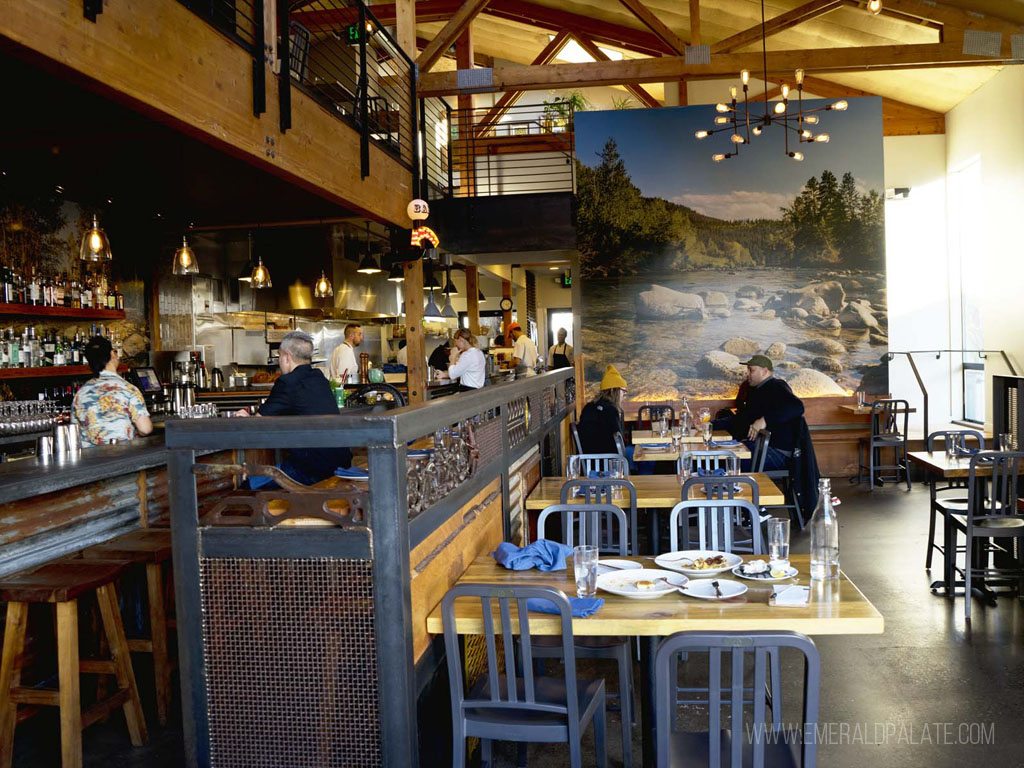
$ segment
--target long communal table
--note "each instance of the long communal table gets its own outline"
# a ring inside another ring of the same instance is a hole
[[[634,636],[646,639],[641,643],[642,689],[643,766],[653,766],[654,676],[654,658],[660,638],[687,630],[724,631],[790,630],[810,635],[882,634],[885,620],[876,608],[843,572],[837,581],[812,584],[810,604],[806,607],[769,607],[770,586],[751,582],[746,595],[725,601],[704,601],[676,594],[652,599],[640,600],[599,592],[605,603],[597,613],[587,618],[573,618],[573,634],[580,636]],[[526,585],[555,587],[570,595],[575,594],[575,580],[571,566],[562,571],[542,572],[537,570],[511,571],[497,565],[491,556],[483,555],[475,559],[458,580],[458,584],[479,583],[500,586]],[[463,600],[456,603],[455,628],[459,634],[483,634],[484,627],[480,601]],[[531,634],[554,635],[560,633],[559,617],[536,613],[530,617]],[[790,561],[800,574],[789,583],[809,583],[809,555],[792,555]],[[440,635],[444,629],[439,605],[427,617],[427,630]],[[652,558],[634,557],[646,567],[656,568]]]
[[[632,475],[627,478],[636,488],[638,509],[670,509],[681,501],[682,480],[678,475]],[[562,486],[567,482],[568,477],[544,477],[540,481],[527,498],[526,505],[527,510],[541,510],[551,505],[561,503],[560,496]],[[775,506],[785,504],[785,494],[765,473],[752,473],[747,475],[756,481],[758,489],[758,503],[763,506]],[[736,498],[751,500],[749,491],[745,485]]]

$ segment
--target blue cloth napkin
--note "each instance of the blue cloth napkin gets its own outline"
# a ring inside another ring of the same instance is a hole
[[[605,471],[597,470],[590,470],[588,473],[588,479],[600,479],[609,477],[609,472]]]
[[[639,444],[639,447],[643,448],[646,450],[663,450],[668,451],[672,449],[672,445],[668,443],[648,443],[644,444]]]
[[[702,467],[697,469],[697,475],[701,477],[718,476],[725,476],[726,472],[724,468],[720,468],[710,471]]]
[[[384,363],[381,368],[383,373],[389,373],[391,374],[406,373],[408,368],[404,365],[392,363]]]
[[[962,447],[958,447],[957,452],[957,456],[972,456],[980,452],[980,448]]]
[[[565,545],[551,540],[541,539],[525,547],[520,548],[508,542],[502,542],[492,554],[497,563],[508,569],[517,570],[524,570],[534,568],[544,571],[564,570],[566,566],[566,558],[572,554],[572,549]]]
[[[737,440],[723,440],[721,441],[712,441],[708,444],[710,448],[733,447],[737,447],[742,445],[742,442]]]
[[[428,456],[432,453],[432,449],[408,449],[407,452],[407,456]]]
[[[335,470],[334,474],[339,477],[346,478],[359,478],[364,479],[368,478],[369,474],[367,469],[356,467],[346,468],[340,467]]]
[[[604,600],[600,598],[578,598],[569,598],[573,617],[589,617],[598,611],[604,604]],[[536,612],[552,614],[560,614],[559,608],[551,601],[543,598],[532,598],[527,601],[527,609],[532,612]]]

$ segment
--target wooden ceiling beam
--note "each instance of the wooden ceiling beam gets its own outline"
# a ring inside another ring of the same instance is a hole
[[[610,61],[611,59],[591,40],[581,33],[575,32],[571,35],[586,53],[592,57],[595,61]],[[661,103],[645,90],[642,86],[633,84],[628,84],[623,86],[631,95],[647,107],[653,108],[660,107]]]
[[[493,66],[494,60],[493,56],[474,51],[474,65],[478,67],[489,67]],[[421,51],[429,45],[430,39],[417,36],[416,41],[417,51]],[[450,49],[444,52],[443,56],[446,58],[456,59],[456,53]]]
[[[493,69],[491,86],[480,91],[531,90],[675,81],[681,78],[733,77],[743,68],[760,75],[763,55],[759,52],[716,54],[709,64],[687,64],[683,56],[572,64],[551,64],[543,66],[496,65]],[[1013,62],[1009,37],[1004,37],[999,58],[964,54],[959,43],[938,43],[776,51],[767,52],[768,80],[780,81],[799,67],[809,73],[882,71],[936,67],[990,66]],[[428,73],[421,76],[419,86],[421,96],[444,95],[458,92],[456,72]]]
[[[321,10],[293,11],[291,18],[314,32],[340,29],[358,20],[358,9],[353,7]],[[427,23],[449,20],[463,4],[462,0],[429,0],[425,2],[415,2],[416,23]],[[384,26],[392,26],[396,24],[398,10],[394,2],[368,6],[369,12]]]
[[[484,116],[480,121],[476,129],[477,136],[482,136],[506,114],[525,92],[521,90],[506,92]],[[533,65],[542,65],[550,63],[554,59],[571,37],[567,31],[563,30],[555,36],[533,61]]]
[[[1024,26],[1000,17],[969,11],[933,0],[884,0],[882,14],[903,18],[910,17],[960,29],[999,32],[1006,34],[1017,34],[1024,31]],[[844,0],[848,5],[864,7],[864,0]]]
[[[686,43],[646,7],[641,0],[618,0],[625,7],[666,45],[677,55],[684,55]]]
[[[689,0],[690,41],[692,45],[702,45],[700,8],[700,0]]]
[[[847,0],[811,0],[798,7],[767,20],[764,27],[763,36],[769,37],[777,33],[826,14],[844,5]],[[759,23],[713,44],[710,49],[712,53],[724,53],[731,52],[762,39],[762,27]]]
[[[490,0],[466,0],[421,53],[417,59],[417,64],[421,73],[428,72],[444,53],[466,30],[487,4]]]

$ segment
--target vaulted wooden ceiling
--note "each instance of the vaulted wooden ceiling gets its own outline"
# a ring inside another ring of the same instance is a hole
[[[854,96],[860,91],[885,97],[893,102],[943,114],[997,73],[1001,66],[984,65],[959,55],[963,29],[1002,32],[1003,60],[1009,59],[1010,35],[1024,33],[1024,0],[883,0],[883,10],[877,17],[866,10],[867,0],[764,0],[765,15],[771,30],[773,19],[802,19],[791,26],[785,25],[768,37],[766,48],[770,51],[803,51],[868,47],[861,67],[858,56],[846,51],[850,64],[841,71],[815,71],[812,58],[807,72],[817,77],[821,96],[832,97],[846,89]],[[621,53],[625,59],[681,55],[684,44],[696,43],[691,33],[691,8],[697,7],[699,42],[712,46],[712,59],[722,61],[725,54],[759,53],[761,46],[760,34],[739,35],[761,24],[761,0],[418,0],[416,33],[425,46],[458,14],[472,9],[471,33],[477,61],[530,65],[550,42],[552,36],[564,30]],[[900,69],[901,46],[944,43],[958,55],[945,57],[939,50],[928,67],[915,57],[912,68]],[[420,69],[430,72],[423,83],[438,92],[451,92],[452,75],[442,84],[439,73],[453,68],[453,61],[443,59]],[[384,24],[394,24],[395,3],[378,3],[372,8]],[[632,81],[648,83],[647,90],[661,99],[661,84],[649,77]],[[873,62],[880,61],[886,69],[868,71]],[[526,88],[544,87],[535,76]],[[780,83],[784,76],[781,64],[773,80]],[[495,68],[495,82],[504,82]],[[971,66],[956,66],[966,59]],[[761,67],[750,67],[754,76]],[[608,67],[606,73],[622,69]],[[828,59],[824,53],[816,61]]]

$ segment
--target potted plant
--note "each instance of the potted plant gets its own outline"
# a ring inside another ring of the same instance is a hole
[[[580,91],[572,91],[567,95],[559,96],[543,101],[542,127],[545,132],[563,132],[569,124],[573,112],[586,110],[590,107],[590,103]]]

